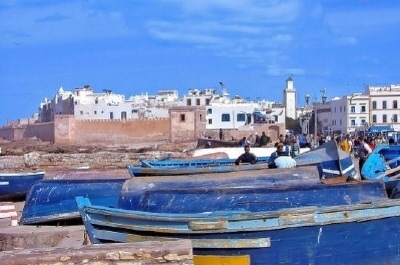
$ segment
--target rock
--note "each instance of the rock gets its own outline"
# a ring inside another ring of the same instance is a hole
[[[29,153],[24,155],[24,162],[26,166],[26,167],[33,168],[37,168],[40,164],[40,154],[36,152],[31,152]]]

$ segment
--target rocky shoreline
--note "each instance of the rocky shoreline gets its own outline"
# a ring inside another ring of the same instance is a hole
[[[192,156],[191,150],[195,149],[196,143],[173,144],[156,142],[148,142],[140,144],[133,144],[130,146],[87,146],[65,145],[58,145],[42,141],[25,139],[19,141],[9,142],[2,140],[0,143],[1,150],[0,159],[0,172],[13,172],[43,170],[72,169],[80,168],[103,169],[121,169],[125,168],[130,164],[138,164],[139,158],[154,159],[164,158],[168,156],[178,158],[187,158]]]

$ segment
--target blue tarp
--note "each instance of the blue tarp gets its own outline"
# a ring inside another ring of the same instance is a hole
[[[393,130],[390,126],[386,125],[387,126],[381,125],[383,126],[376,125],[375,126],[371,126],[368,130],[368,132],[382,132],[391,131]]]

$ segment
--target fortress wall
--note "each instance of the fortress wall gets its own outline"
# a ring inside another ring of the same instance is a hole
[[[122,120],[99,120],[79,121],[75,121],[74,128],[73,127],[74,140],[76,144],[99,144],[110,145],[127,144],[160,141],[167,141],[169,137],[170,119],[166,118],[167,119],[136,119],[120,121]]]
[[[15,131],[13,127],[11,126],[1,126],[0,129],[0,138],[2,138],[8,140],[14,140],[14,131]]]
[[[188,107],[178,107],[176,108],[171,108],[169,113],[171,118],[170,136],[169,140],[173,143],[186,142],[196,141],[199,136],[201,135],[205,128],[205,112],[206,111]]]
[[[53,142],[54,140],[54,122],[50,122],[46,123],[36,123],[27,125],[25,130],[22,132],[22,138],[31,138],[35,137],[41,140],[42,141],[46,141]]]

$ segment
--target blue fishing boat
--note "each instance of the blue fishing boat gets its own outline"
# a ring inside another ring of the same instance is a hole
[[[43,179],[45,172],[42,171],[38,172],[32,172],[10,173],[0,173],[0,200],[23,199],[26,195],[28,191],[32,184],[41,179]]]
[[[149,240],[171,240],[183,238],[192,240],[195,265],[234,264],[249,264],[253,265],[270,264],[394,264],[400,263],[400,234],[394,232],[400,230],[400,201],[388,198],[382,181],[345,182],[337,184],[322,184],[316,167],[300,167],[302,168],[271,170],[267,176],[263,171],[250,174],[246,172],[223,174],[211,179],[206,176],[177,176],[178,180],[159,177],[151,178],[133,178],[125,182],[121,192],[117,208],[98,206],[92,203],[89,199],[81,197],[76,198],[78,206],[91,242],[95,244],[115,242],[131,242]]]
[[[155,160],[139,159],[141,167],[156,168],[171,168],[180,167],[178,168],[187,167],[197,167],[214,166],[235,165],[235,159],[224,158],[220,159],[167,159]],[[269,161],[269,156],[258,157],[258,162],[265,163]]]
[[[338,147],[336,141],[330,141],[318,147],[309,151],[303,153],[295,157],[296,162],[298,166],[308,165],[319,164],[322,169],[322,179],[325,181],[329,181],[338,177],[351,178],[358,178],[357,173],[352,160],[350,156],[345,152]]]
[[[22,224],[30,224],[47,223],[80,219],[80,215],[74,197],[81,196],[88,198],[98,205],[110,206],[116,206],[121,189],[124,182],[130,176],[126,173],[121,175],[118,171],[106,170],[102,171],[94,170],[64,170],[52,175],[53,179],[46,179],[38,181],[32,185],[26,197],[25,203],[20,220]]]
[[[268,169],[268,162],[260,162],[255,164],[242,164],[238,165],[232,164],[225,165],[221,164],[211,164],[203,166],[192,166],[182,167],[178,166],[174,167],[151,167],[153,168],[130,165],[128,165],[128,169],[130,174],[134,177],[143,176],[168,176],[185,175],[189,175],[219,173],[234,172],[255,170]]]
[[[389,193],[399,185],[400,179],[400,145],[378,145],[373,151],[367,158],[361,170],[361,173],[364,179],[380,179],[384,181]]]

